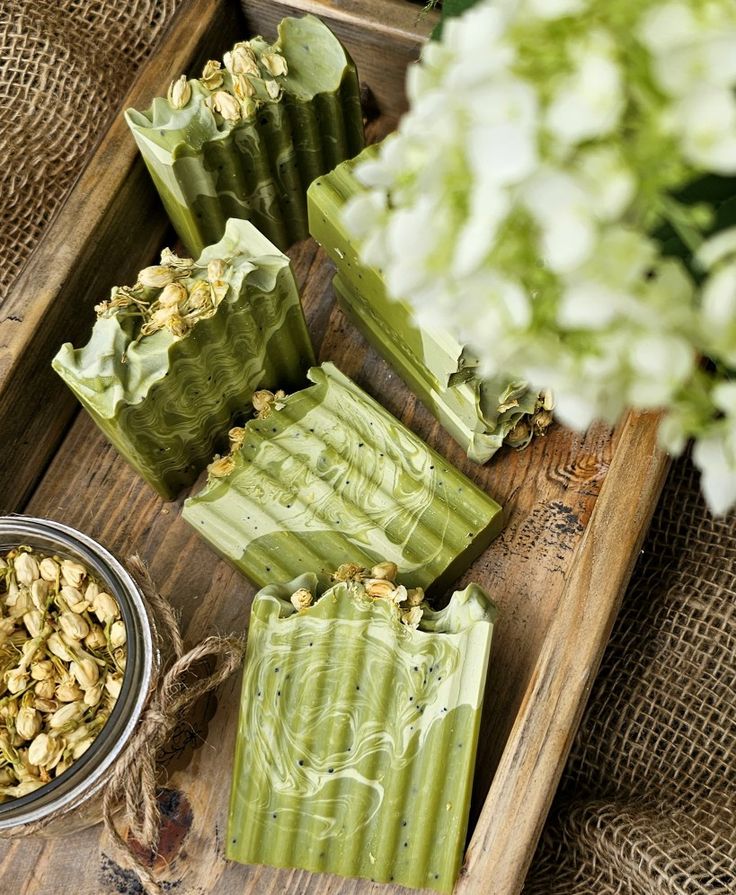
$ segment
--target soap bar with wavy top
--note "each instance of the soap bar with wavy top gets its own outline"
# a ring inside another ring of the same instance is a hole
[[[321,19],[310,15],[285,19],[280,23],[275,45],[258,38],[239,44],[252,63],[230,63],[205,79],[191,79],[184,91],[184,107],[178,108],[165,97],[156,98],[148,111],[127,110],[126,119],[176,231],[189,252],[196,255],[205,246],[221,238],[228,217],[248,218],[281,250],[308,236],[306,190],[313,179],[363,149],[364,139],[358,74],[348,53]],[[227,105],[218,102],[218,90],[228,94]],[[234,80],[246,69],[236,93]],[[286,62],[287,74],[282,74],[282,59]],[[274,95],[264,92],[271,85]],[[278,69],[270,60],[279,59]]]
[[[323,585],[345,555],[369,567],[381,559],[396,563],[407,586],[450,585],[484,549],[502,527],[500,506],[328,362],[308,372],[314,386],[291,395],[266,418],[247,422],[243,447],[234,453],[223,477],[211,476],[205,489],[185,502],[183,517],[222,554],[259,585],[290,579],[306,571],[316,571]]]
[[[163,497],[171,498],[195,480],[214,452],[228,445],[227,433],[235,417],[248,405],[255,389],[280,386],[300,387],[314,357],[289,259],[279,251],[247,221],[231,219],[222,240],[203,251],[191,275],[178,280],[188,288],[207,279],[207,263],[217,258],[225,261],[223,280],[228,290],[213,315],[198,320],[184,336],[175,335],[166,327],[141,337],[141,320],[122,312],[97,319],[89,343],[78,350],[65,343],[52,364],[118,451]],[[150,289],[145,298],[154,303],[161,290]]]
[[[334,584],[313,606],[297,612],[288,598],[298,588],[316,589],[316,576],[307,574],[286,585],[268,586],[255,597],[251,617],[229,815],[228,858],[245,863],[332,873],[451,893],[464,848],[480,718],[495,611],[483,589],[474,584],[454,594],[448,606],[438,613],[426,608],[416,631],[400,622],[397,607],[389,600],[368,598],[359,582]]]
[[[339,302],[350,318],[370,343],[394,368],[424,404],[473,460],[484,463],[503,445],[506,436],[522,419],[535,411],[536,395],[527,388],[526,383],[502,378],[488,381],[478,374],[476,361],[457,340],[444,330],[418,325],[409,304],[389,298],[381,272],[361,262],[355,244],[342,222],[343,207],[353,197],[365,191],[353,174],[356,164],[375,155],[377,147],[369,145],[357,159],[345,161],[330,173],[317,179],[308,190],[309,225],[311,234],[325,249],[338,269],[334,284]]]

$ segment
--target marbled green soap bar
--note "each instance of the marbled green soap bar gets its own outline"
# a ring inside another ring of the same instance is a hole
[[[458,873],[464,848],[482,704],[495,611],[484,591],[477,584],[455,593],[446,608],[436,613],[426,607],[416,630],[401,623],[398,607],[389,599],[370,599],[359,582],[336,583],[311,607],[296,611],[289,598],[297,588],[316,589],[316,576],[306,574],[286,585],[268,586],[255,597],[251,615],[230,806],[227,857],[245,863],[333,873],[450,893]]]
[[[95,324],[89,344],[77,350],[68,342],[59,351],[52,365],[124,458],[164,497],[171,498],[194,481],[215,451],[228,445],[227,433],[235,418],[249,403],[255,389],[281,386],[300,387],[314,356],[289,260],[247,221],[231,219],[220,242],[207,248],[187,275],[174,280],[192,296],[211,295],[208,266],[211,262],[222,268],[215,282],[222,300],[181,334],[173,329],[165,306],[152,313],[170,321],[167,325],[147,324],[154,331],[147,333],[130,294],[149,309],[161,306],[162,288],[117,288]],[[176,268],[149,268],[164,281],[174,275]],[[174,318],[175,327],[186,327],[186,316]]]
[[[202,78],[174,84],[168,98],[158,97],[146,113],[128,109],[127,120],[172,223],[189,252],[195,254],[221,237],[228,217],[249,218],[280,250],[307,236],[306,190],[313,179],[363,149],[364,139],[358,75],[347,52],[326,25],[312,15],[282,20],[275,45],[258,38],[238,44],[226,58],[226,68],[210,62]]]
[[[212,545],[257,584],[288,580],[306,571],[316,571],[323,586],[345,555],[369,567],[381,559],[396,563],[407,586],[441,587],[454,581],[486,547],[502,526],[501,507],[332,365],[328,362],[308,372],[314,386],[286,397],[280,410],[247,423],[243,447],[234,453],[226,476],[210,478],[204,490],[186,501],[182,515]]]
[[[521,420],[535,411],[536,398],[523,381],[507,382],[504,387],[473,376],[462,378],[453,386],[441,389],[422,363],[418,363],[396,329],[386,330],[385,323],[376,312],[339,272],[333,279],[335,293],[343,310],[372,346],[385,357],[397,372],[448,433],[463,447],[469,458],[483,464],[501,447],[508,432]]]
[[[342,223],[342,214],[346,201],[364,189],[353,175],[354,165],[376,153],[376,147],[370,146],[358,158],[341,163],[335,170],[315,181],[308,190],[309,225],[312,235],[326,250],[338,269],[335,287],[342,306],[369,342],[396,370],[420,399],[473,460],[484,463],[501,447],[505,438],[518,422],[535,410],[536,396],[528,390],[524,382],[504,380],[484,380],[476,373],[476,360],[446,331],[419,326],[415,321],[409,304],[389,299],[380,271],[362,264],[354,243]]]

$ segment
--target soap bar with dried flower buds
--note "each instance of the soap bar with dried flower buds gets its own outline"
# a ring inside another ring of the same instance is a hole
[[[23,546],[0,553],[0,802],[26,795],[59,776],[86,752],[104,726],[120,693],[126,663],[126,630],[117,602],[85,566],[71,559],[53,556]]]
[[[455,882],[464,850],[477,743],[495,611],[486,593],[475,583],[454,594],[445,608],[435,612],[424,600],[422,589],[406,587],[391,560],[366,569],[359,563],[342,563],[322,593],[315,574],[305,574],[288,583],[268,586],[255,595],[251,614],[230,805],[226,857],[244,863],[327,872],[449,893]]]
[[[231,218],[221,241],[205,250],[196,262],[165,249],[160,264],[142,270],[134,286],[114,288],[110,299],[97,306],[97,319],[88,345],[76,350],[69,343],[62,347],[52,364],[124,458],[161,494],[170,499],[196,478],[213,453],[227,444],[227,431],[258,388],[301,384],[314,357],[293,275],[288,259],[248,222]]]
[[[377,146],[369,146],[356,158],[341,163],[336,169],[313,182],[308,191],[309,226],[312,236],[322,245],[337,267],[334,285],[336,296],[348,316],[369,342],[393,367],[440,423],[474,461],[484,463],[505,443],[513,447],[526,447],[533,435],[544,434],[552,419],[551,394],[536,395],[528,388],[525,382],[504,377],[485,378],[479,373],[477,359],[447,331],[419,321],[410,305],[390,296],[379,267],[363,263],[357,246],[342,218],[349,203],[372,203],[372,194],[354,175],[356,165],[367,164],[376,156]],[[355,215],[360,213],[360,205],[354,204]],[[364,217],[370,217],[368,206]]]
[[[281,250],[308,236],[305,191],[314,178],[362,150],[364,139],[358,75],[347,52],[325,24],[312,15],[282,20],[274,45],[259,37],[237,43],[222,61],[209,60],[199,78],[182,77],[172,83],[166,97],[157,97],[147,112],[128,110],[125,116],[176,232],[193,255],[220,238],[228,217],[248,218]]]
[[[210,464],[208,486],[185,502],[183,517],[214,547],[257,584],[288,580],[306,570],[317,573],[322,583],[346,554],[369,567],[381,558],[395,563],[408,587],[441,588],[459,577],[502,528],[502,508],[328,361],[307,374],[314,385],[288,395],[257,395],[259,415],[231,433],[232,451]]]

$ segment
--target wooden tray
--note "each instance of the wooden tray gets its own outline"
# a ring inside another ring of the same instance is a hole
[[[665,475],[667,459],[656,448],[656,418],[632,414],[613,431],[597,426],[580,436],[557,427],[523,453],[505,451],[484,468],[468,461],[392,371],[371,351],[333,303],[330,262],[311,240],[290,252],[319,359],[330,359],[508,509],[507,529],[466,575],[487,587],[501,609],[487,691],[467,855],[455,895],[508,895],[519,892]],[[121,461],[48,367],[61,342],[85,340],[93,319],[92,306],[116,283],[124,282],[152,260],[169,234],[165,218],[122,118],[118,114],[0,313],[0,512],[26,512],[55,518],[89,532],[121,556],[140,551],[165,594],[180,609],[188,644],[214,632],[245,631],[253,588],[209,550],[180,519],[181,502],[165,504]],[[181,8],[154,57],[142,70],[125,104],[143,107],[174,78],[251,32],[269,33],[284,14],[309,11],[323,16],[349,47],[377,104],[369,134],[376,139],[390,130],[404,107],[403,72],[433,25],[433,16],[419,17],[419,7],[400,0],[245,0],[245,22],[234,0],[192,0]],[[231,759],[238,711],[239,679],[233,679],[209,702],[198,729],[180,732],[183,751],[171,765],[166,877],[176,893],[360,895],[407,891],[365,882],[226,863],[223,856]],[[0,891],[39,895],[71,890],[80,895],[140,892],[135,880],[106,857],[98,827],[68,841],[35,839],[0,846]]]

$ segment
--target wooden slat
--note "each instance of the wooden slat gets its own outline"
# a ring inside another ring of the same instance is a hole
[[[581,717],[624,593],[664,483],[669,462],[657,445],[657,416],[630,414],[624,423],[614,459],[582,540],[564,592],[548,629],[522,705],[506,745],[469,848],[456,895],[511,895],[520,891]]]
[[[279,22],[284,16],[310,13],[320,16],[337,35],[349,50],[357,65],[362,84],[369,87],[382,113],[395,120],[407,107],[404,88],[406,66],[418,57],[422,44],[431,32],[438,19],[437,11],[424,11],[420,5],[394,0],[272,0],[240,0],[249,30],[273,39]]]
[[[64,340],[79,342],[91,325],[94,304],[106,296],[113,285],[133,279],[143,257],[150,258],[164,238],[168,223],[122,115],[118,113],[70,195],[0,309],[0,513],[17,510],[46,465],[77,406],[63,383],[49,367],[52,358]],[[208,55],[221,53],[244,29],[237,7],[228,0],[192,0],[182,8],[162,40],[163,52],[156,52],[142,69],[123,105],[145,108],[171,79]]]

